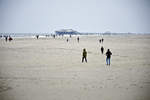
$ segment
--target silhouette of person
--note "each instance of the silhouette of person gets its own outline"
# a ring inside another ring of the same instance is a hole
[[[110,50],[108,49],[106,53],[106,57],[107,55],[106,60],[106,64],[109,65],[110,65],[110,59],[112,54]]]
[[[102,38],[101,42],[102,41],[103,44],[104,39]]]
[[[79,44],[79,37],[77,37],[77,40]]]
[[[56,35],[52,35],[52,36],[55,40]]]
[[[8,39],[8,36],[4,36],[5,38],[6,43]]]
[[[9,42],[13,40],[11,36],[10,35],[8,41],[9,39]]]
[[[37,40],[39,37],[39,35],[36,35]]]
[[[68,42],[69,40],[70,39],[65,40]]]
[[[87,52],[85,48],[83,49],[82,60],[82,64],[84,61],[84,59],[87,63]]]
[[[101,39],[99,41],[101,44]]]
[[[101,52],[103,55],[104,50],[103,46],[101,46]]]

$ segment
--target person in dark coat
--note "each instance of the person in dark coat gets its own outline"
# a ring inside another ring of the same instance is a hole
[[[69,41],[68,37],[66,41],[69,42]]]
[[[79,37],[77,37],[77,40],[79,44]]]
[[[99,43],[101,43],[101,39],[99,39]]]
[[[36,35],[37,40],[39,37],[39,35]]]
[[[102,38],[101,40],[103,44],[104,39]]]
[[[87,63],[87,52],[85,48],[83,49],[82,58],[82,62],[84,62],[84,59]]]
[[[106,64],[109,65],[110,65],[110,59],[112,54],[110,50],[108,49],[106,53],[106,57],[107,55],[106,60]]]
[[[8,36],[4,36],[5,38],[6,43],[8,39]]]
[[[103,55],[104,50],[103,45],[101,48],[101,52]]]

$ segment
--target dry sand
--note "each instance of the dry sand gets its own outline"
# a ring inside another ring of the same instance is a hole
[[[121,36],[104,36],[104,42],[105,43],[101,44],[97,41],[102,37],[98,36],[80,36],[80,43],[77,43],[75,36],[71,38],[67,44],[66,37],[53,39],[54,38],[42,38],[38,39],[32,38],[16,38],[11,42],[6,42],[2,39],[0,39],[0,100],[150,100],[150,40],[150,35],[133,35]],[[105,50],[109,48],[113,53],[111,61],[111,66],[107,66],[105,61],[106,57],[100,53],[100,48],[102,44],[104,46]],[[81,63],[82,48],[86,48],[88,52],[88,63]]]

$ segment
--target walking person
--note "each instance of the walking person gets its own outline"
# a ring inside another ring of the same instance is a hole
[[[101,52],[103,55],[104,50],[103,46],[101,46]]]
[[[112,54],[110,50],[108,49],[106,53],[106,57],[107,55],[106,60],[106,64],[110,66],[110,59]]]
[[[6,43],[8,39],[8,36],[4,36],[5,38]]]
[[[69,42],[69,41],[68,37],[66,41]]]
[[[102,38],[101,42],[102,41],[103,44],[104,39]]]
[[[36,35],[37,40],[39,37],[39,35]]]
[[[9,42],[13,40],[11,36],[10,35],[8,41],[9,39]]]
[[[101,43],[101,39],[99,39],[99,43]]]
[[[82,64],[84,61],[84,59],[86,63],[87,61],[87,52],[85,48],[83,49],[82,60]]]
[[[79,37],[77,37],[77,40],[79,44]]]

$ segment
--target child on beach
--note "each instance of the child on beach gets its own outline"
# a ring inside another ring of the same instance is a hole
[[[87,63],[87,52],[85,48],[83,50],[82,58],[82,62],[84,62],[84,59]]]

